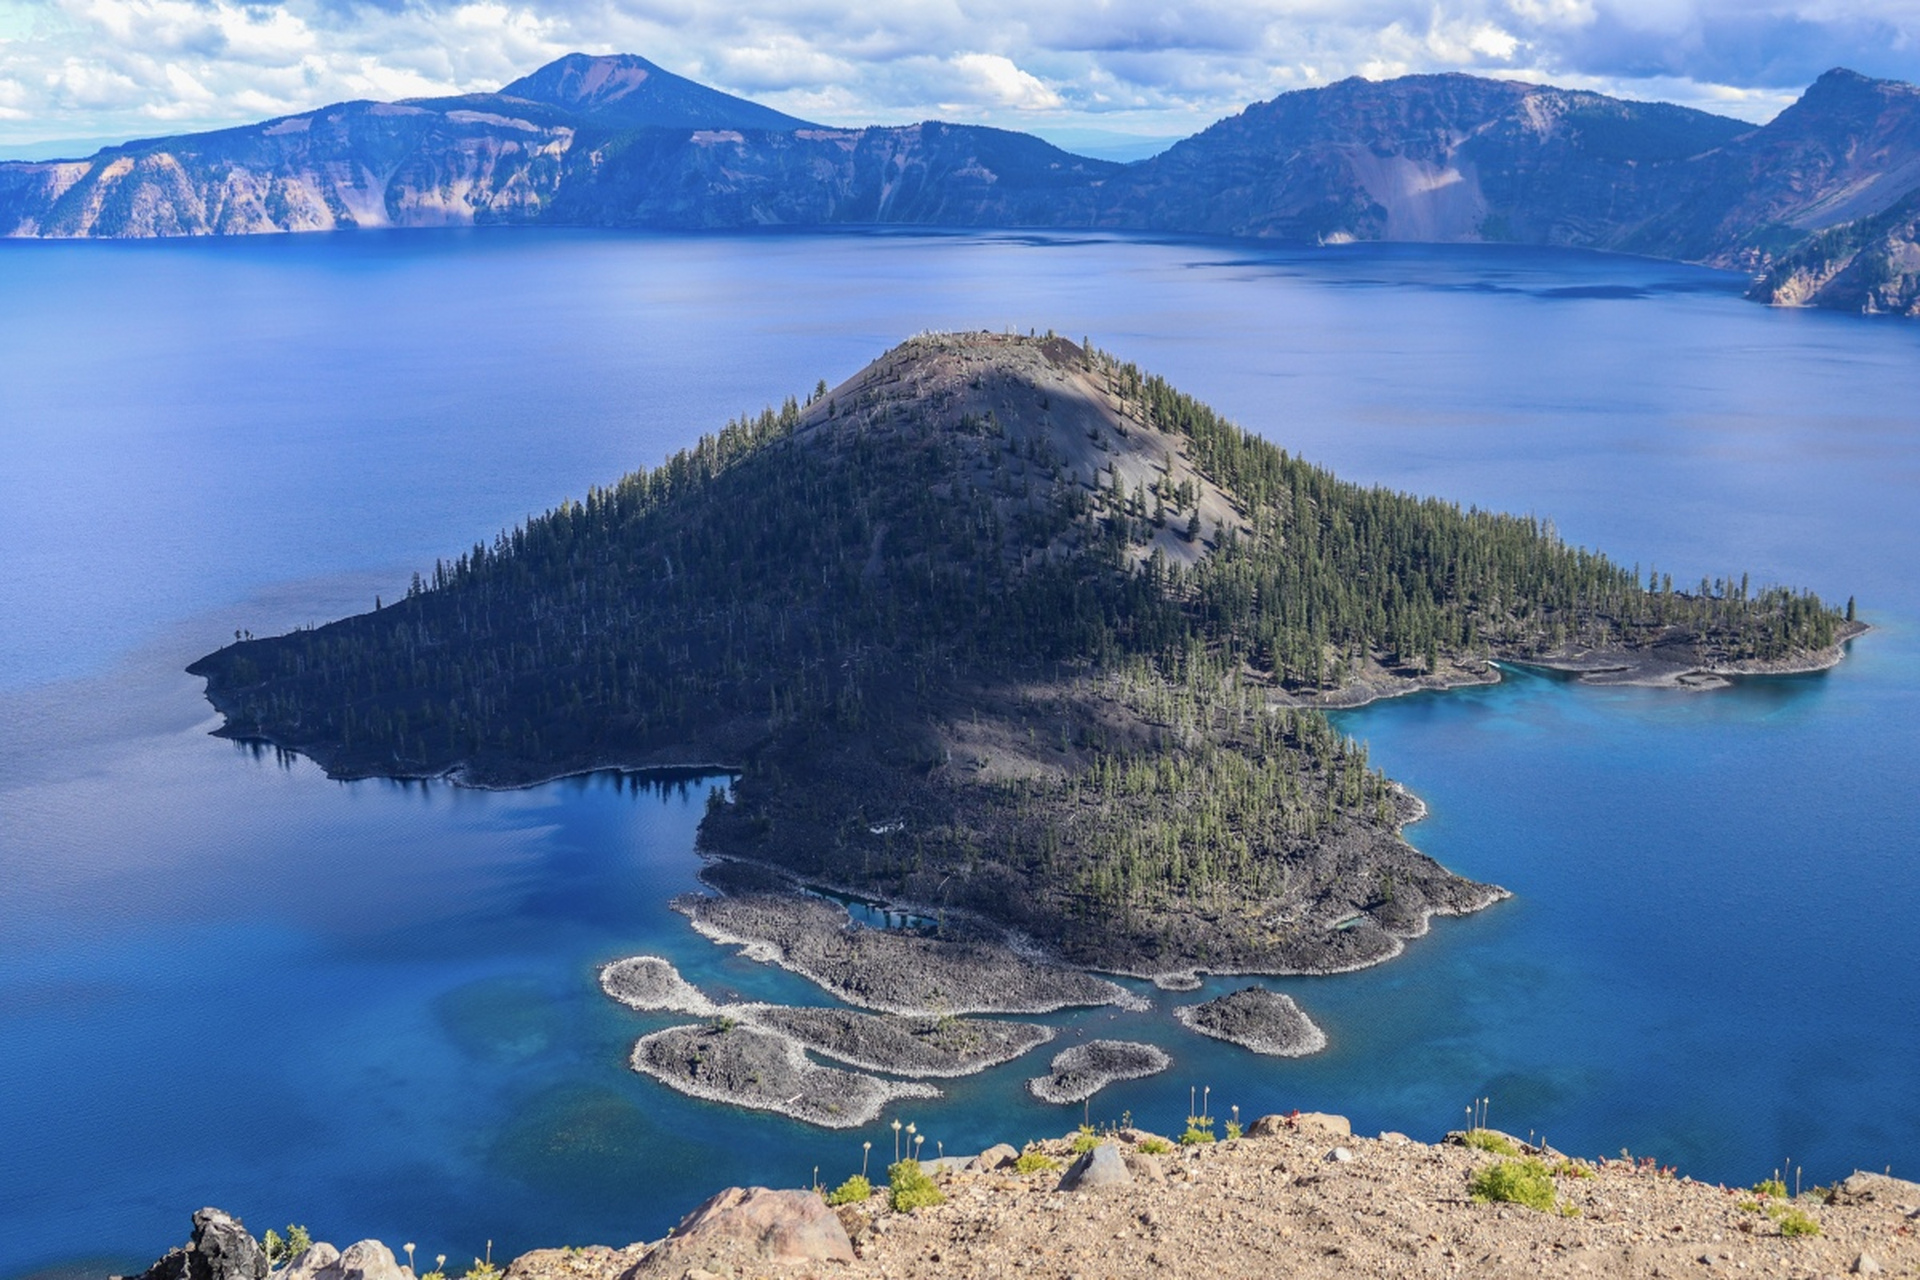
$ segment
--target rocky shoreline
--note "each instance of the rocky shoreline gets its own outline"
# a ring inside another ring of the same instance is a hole
[[[1082,971],[1034,961],[1005,946],[987,941],[953,941],[904,932],[853,927],[846,913],[818,899],[766,893],[735,896],[682,895],[672,903],[702,935],[719,944],[738,946],[750,958],[790,970],[851,1005],[911,1017],[933,1017],[971,1013],[1044,1014],[1070,1008],[1112,1005],[1139,1007],[1138,999],[1117,984]]]
[[[910,1077],[958,1077],[976,1074],[1019,1057],[1056,1037],[1052,1028],[1037,1024],[957,1017],[910,1017],[868,1014],[840,1008],[745,1004],[726,1007],[726,1012],[761,1031],[786,1037],[810,1051],[860,1069]]]
[[[599,978],[603,992],[618,1002],[641,1012],[673,1012],[708,1018],[720,1013],[720,1006],[683,979],[671,963],[660,957],[644,955],[617,960],[602,967]]]
[[[1191,1030],[1267,1055],[1297,1057],[1319,1052],[1327,1046],[1327,1035],[1299,1007],[1292,997],[1256,985],[1200,1004],[1176,1007],[1174,1016]]]
[[[704,1100],[775,1112],[822,1127],[844,1129],[872,1123],[889,1103],[903,1097],[940,1097],[940,1090],[922,1083],[889,1081],[811,1063],[795,1041],[722,1018],[710,1023],[671,1028],[639,1038],[629,1059],[633,1068],[686,1095]]]
[[[1158,1047],[1141,1043],[1111,1040],[1094,1040],[1069,1048],[1054,1057],[1048,1075],[1032,1078],[1027,1083],[1028,1092],[1043,1101],[1064,1104],[1083,1101],[1110,1084],[1157,1074],[1171,1067],[1172,1059]]]

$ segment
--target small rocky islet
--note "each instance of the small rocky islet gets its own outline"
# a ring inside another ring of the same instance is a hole
[[[1305,1056],[1323,1050],[1328,1042],[1325,1034],[1300,1008],[1290,996],[1254,985],[1203,1003],[1176,1007],[1174,1015],[1183,1025],[1202,1034],[1233,1043],[1261,1054],[1291,1057]]]
[[[1086,1100],[1110,1084],[1154,1075],[1169,1068],[1173,1061],[1166,1052],[1153,1045],[1115,1040],[1099,1039],[1070,1047],[1054,1057],[1047,1075],[1032,1078],[1027,1083],[1028,1091],[1040,1100],[1057,1104],[1067,1104]]]

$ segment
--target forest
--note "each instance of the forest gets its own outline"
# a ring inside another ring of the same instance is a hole
[[[236,643],[195,663],[234,737],[263,738],[312,755],[337,776],[454,774],[468,781],[511,785],[597,767],[724,763],[740,775],[702,825],[706,848],[767,861],[811,879],[940,908],[968,909],[1046,939],[1068,958],[1142,970],[1204,961],[1292,969],[1343,967],[1385,957],[1433,911],[1474,910],[1501,892],[1454,877],[1398,838],[1412,803],[1310,704],[1365,670],[1407,676],[1483,672],[1486,659],[1539,657],[1580,649],[1661,649],[1710,666],[1791,658],[1832,647],[1846,619],[1812,595],[1727,574],[1687,587],[1566,544],[1542,523],[1341,481],[1127,363],[1064,339],[950,334],[914,339],[841,386],[737,419],[673,456],[438,563],[397,602],[325,626]]]

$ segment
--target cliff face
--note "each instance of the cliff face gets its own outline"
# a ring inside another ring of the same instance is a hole
[[[1680,107],[1460,75],[1346,81],[1253,105],[1150,160],[1127,166],[1071,155],[1027,134],[937,122],[901,128],[824,129],[667,73],[640,58],[569,56],[492,94],[388,104],[357,101],[241,129],[111,147],[86,160],[0,164],[0,234],[15,236],[160,236],[508,222],[699,229],[875,223],[963,226],[1099,227],[1307,240],[1503,241],[1621,250],[1765,273],[1793,262],[1763,297],[1854,309],[1903,312],[1913,305],[1912,240],[1886,219],[1920,188],[1920,88],[1837,70],[1822,76],[1796,105],[1762,128]],[[1859,258],[1840,259],[1829,245],[1808,261],[1820,235],[1840,229]]]
[[[537,218],[558,186],[577,131],[534,103],[485,102],[503,110],[357,102],[240,129],[112,148],[84,161],[0,166],[0,232],[18,237],[142,237],[471,224]]]

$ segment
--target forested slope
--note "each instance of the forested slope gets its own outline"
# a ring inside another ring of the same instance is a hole
[[[1488,680],[1487,657],[1563,658],[1587,650],[1681,654],[1701,669],[1822,660],[1850,624],[1811,595],[1729,582],[1678,592],[1560,541],[1536,523],[1345,483],[1230,424],[1157,378],[1065,340],[976,334],[915,338],[836,389],[736,422],[689,450],[440,564],[401,603],[313,630],[235,644],[194,664],[236,737],[260,736],[311,754],[338,776],[457,774],[471,782],[510,784],[603,765],[726,763],[742,770],[733,803],[716,805],[702,830],[708,848],[775,863],[804,876],[936,907],[966,907],[1027,931],[1076,959],[1123,968],[1331,969],[1383,959],[1435,911],[1472,910],[1499,892],[1452,876],[1397,837],[1411,804],[1307,703],[1347,691]]]

